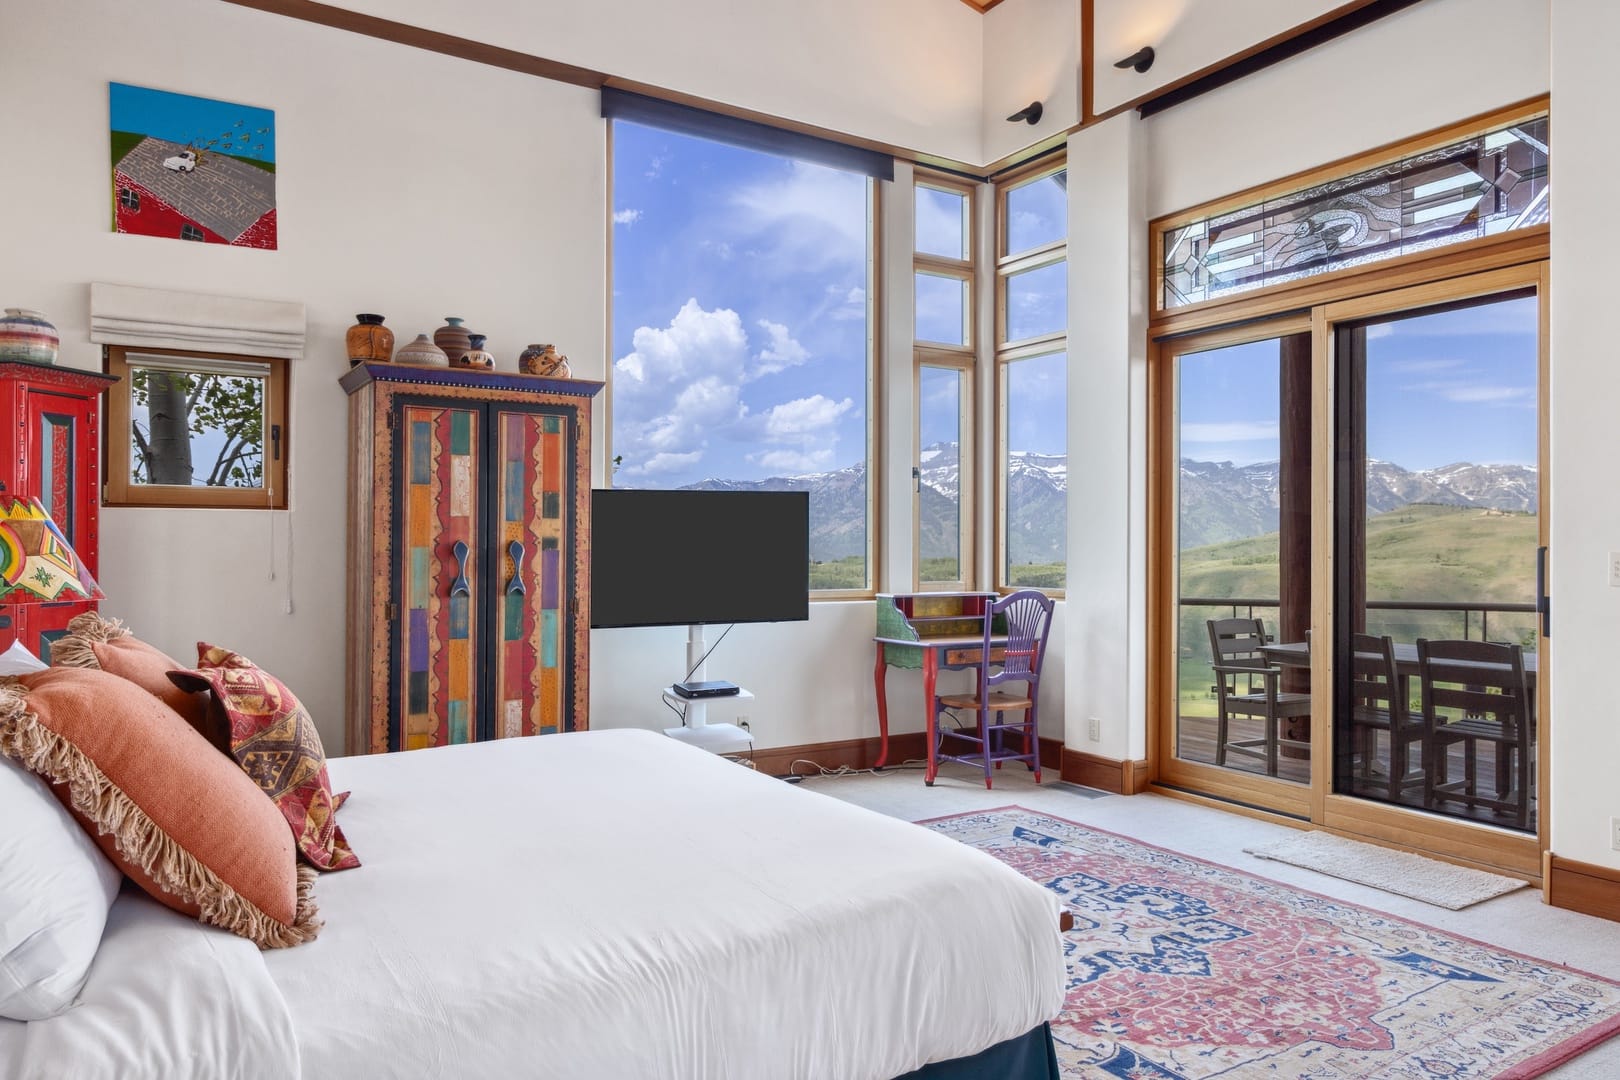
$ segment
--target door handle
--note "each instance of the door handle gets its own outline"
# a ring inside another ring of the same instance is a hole
[[[457,575],[450,585],[449,596],[470,595],[470,588],[466,572],[466,563],[469,552],[468,545],[463,541],[457,540],[452,548],[452,552],[457,560]]]
[[[1546,584],[1548,547],[1541,546],[1537,548],[1536,571],[1536,608],[1540,615],[1542,636],[1550,638],[1550,598],[1548,594]]]
[[[511,541],[508,546],[508,552],[513,562],[513,568],[512,575],[503,591],[505,595],[517,594],[525,596],[527,591],[522,579],[522,563],[525,553],[522,543],[515,541]]]

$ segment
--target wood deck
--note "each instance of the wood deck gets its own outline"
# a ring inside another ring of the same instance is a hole
[[[1179,725],[1178,759],[1214,765],[1216,720],[1212,717],[1182,716]],[[1395,804],[1489,824],[1504,825],[1510,816],[1481,808],[1469,808],[1456,801],[1442,800],[1434,807],[1424,807],[1422,784],[1406,787]],[[1386,803],[1389,748],[1387,737],[1378,738],[1370,780],[1359,776],[1359,763],[1352,778],[1353,788],[1345,793]],[[1303,785],[1310,783],[1309,751],[1291,751],[1302,755],[1291,757],[1286,747],[1279,754],[1279,779]],[[1482,742],[1477,751],[1477,771],[1482,789],[1490,788],[1495,769],[1495,745]],[[1259,739],[1262,733],[1262,721],[1251,718],[1234,718],[1230,723],[1232,740]],[[1229,754],[1224,769],[1256,775],[1265,775],[1264,761],[1238,754]],[[1448,775],[1455,778],[1463,774],[1463,749],[1455,744],[1448,749]],[[1535,829],[1538,801],[1532,790],[1530,801],[1530,829]],[[1421,748],[1413,745],[1411,765],[1415,770],[1421,763]]]

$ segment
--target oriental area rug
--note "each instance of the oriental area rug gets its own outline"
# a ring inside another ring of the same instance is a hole
[[[1064,941],[1069,987],[1063,1011],[1052,1025],[1063,1076],[1099,1080],[1192,1080],[1212,1077],[1329,1080],[1376,1077],[1521,1080],[1539,1075],[1620,1031],[1620,984],[1019,807],[949,816],[920,824],[983,850],[1057,893],[1076,920]]]

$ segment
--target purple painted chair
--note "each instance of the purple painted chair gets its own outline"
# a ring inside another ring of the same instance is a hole
[[[957,761],[982,766],[987,789],[992,786],[992,763],[998,769],[1003,761],[1025,761],[1039,784],[1041,778],[1037,724],[1038,685],[1055,602],[1039,591],[1025,590],[1010,594],[986,606],[983,622],[983,644],[976,670],[976,687],[973,693],[936,695],[930,714],[926,784],[932,787],[941,761]],[[940,717],[948,709],[975,712],[976,728],[970,731],[941,726]],[[955,740],[977,748],[960,754],[946,754],[947,740]],[[1021,750],[1008,750],[1005,737],[1010,730],[1021,734]],[[1023,683],[1020,693],[995,690],[1003,683]],[[1022,719],[1006,723],[1004,713],[1020,710]]]

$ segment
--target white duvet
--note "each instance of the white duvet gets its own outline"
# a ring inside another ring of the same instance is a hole
[[[316,890],[325,926],[315,943],[258,955],[284,1000],[292,1031],[279,1056],[201,1075],[338,1077],[768,1080],[775,1077],[887,1080],[933,1061],[965,1056],[1032,1029],[1059,1012],[1064,986],[1056,897],[990,857],[935,833],[800,789],[653,733],[626,730],[561,735],[330,762],[333,785],[354,792],[339,819],[363,867],[322,876]]]

